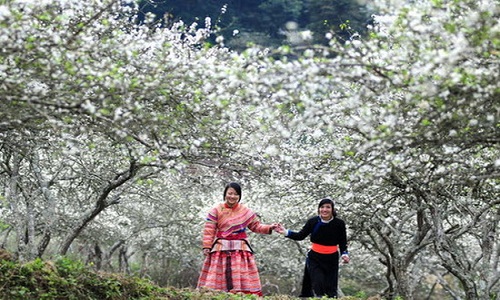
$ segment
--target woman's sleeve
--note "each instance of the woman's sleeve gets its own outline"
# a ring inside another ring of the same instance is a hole
[[[288,235],[285,237],[295,240],[303,240],[312,232],[313,224],[313,218],[312,218],[308,220],[299,232],[295,232],[291,230],[289,230]]]
[[[263,234],[271,234],[272,232],[271,225],[263,224],[260,222],[257,216],[258,215],[254,215],[253,220],[248,224],[248,228],[253,232]]]
[[[203,249],[208,248],[206,249],[211,249],[213,244],[216,233],[217,223],[217,211],[216,209],[212,209],[209,213],[206,220],[203,231],[202,240],[202,247]]]
[[[340,252],[343,254],[347,254],[348,252],[347,241],[347,237],[346,226],[344,221],[343,220],[340,224],[340,228],[339,232],[340,232],[339,240],[339,244]]]

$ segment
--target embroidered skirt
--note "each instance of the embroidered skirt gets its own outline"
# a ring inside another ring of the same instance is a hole
[[[204,288],[224,291],[234,293],[256,294],[262,297],[261,284],[257,267],[253,253],[242,250],[233,250],[231,251],[221,251],[211,252],[205,259],[202,267],[200,276],[198,281],[197,288]]]

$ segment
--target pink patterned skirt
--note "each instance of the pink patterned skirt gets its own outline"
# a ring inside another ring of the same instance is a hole
[[[198,282],[197,288],[204,288],[224,291],[234,293],[256,294],[262,297],[261,284],[257,267],[253,253],[242,250],[234,250],[232,251],[221,251],[211,252],[205,259]]]

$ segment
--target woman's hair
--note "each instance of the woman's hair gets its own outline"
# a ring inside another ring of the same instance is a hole
[[[332,215],[335,217],[337,214],[335,208],[335,204],[333,200],[329,198],[324,198],[322,199],[321,199],[318,205],[318,212],[319,214],[319,209],[322,205],[327,204],[331,204],[332,208]]]
[[[233,188],[240,197],[239,202],[241,199],[242,194],[241,191],[241,187],[238,183],[234,182],[228,183],[225,187],[223,195],[224,198],[222,199],[225,199],[227,191],[229,188]]]

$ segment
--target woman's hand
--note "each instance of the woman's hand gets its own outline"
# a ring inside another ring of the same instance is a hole
[[[350,259],[348,254],[344,254],[341,256],[342,262],[342,263],[346,264],[350,262]]]
[[[286,229],[285,228],[282,224],[278,223],[274,229],[277,233],[283,234],[284,233]]]
[[[204,256],[208,256],[210,252],[210,249],[206,248],[203,249],[203,254]]]

